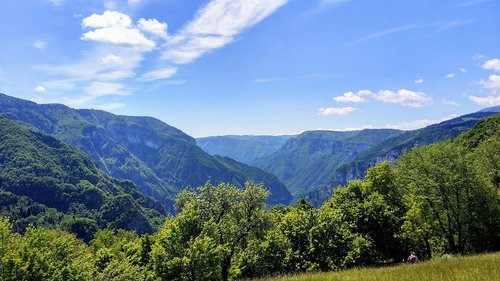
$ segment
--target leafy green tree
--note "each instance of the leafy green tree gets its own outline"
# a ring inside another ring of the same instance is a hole
[[[495,193],[482,182],[478,176],[475,168],[467,155],[468,150],[451,142],[444,142],[429,146],[415,148],[412,152],[404,154],[398,162],[396,171],[401,185],[407,189],[405,200],[409,210],[405,218],[404,230],[406,237],[416,240],[430,253],[448,252],[456,254],[474,251],[472,247],[474,240],[481,239],[478,230],[487,231],[485,222],[493,220],[495,215],[492,211],[492,206],[495,202]]]
[[[191,280],[190,274],[186,273],[181,277],[171,276],[173,272],[182,272],[182,268],[186,268],[186,264],[192,264],[209,265],[219,258],[218,267],[205,271],[205,275],[212,271],[209,278],[217,276],[222,280],[228,280],[231,275],[237,275],[239,270],[233,267],[234,257],[245,251],[249,240],[253,237],[263,235],[263,228],[266,213],[265,202],[270,194],[262,186],[251,182],[246,183],[243,189],[224,183],[215,186],[208,182],[196,191],[185,191],[179,194],[176,204],[180,212],[177,218],[169,220],[158,234],[157,241],[153,247],[152,256],[157,274],[165,278],[177,278]],[[202,255],[196,254],[201,243],[208,246],[210,255]]]
[[[345,267],[355,265],[367,265],[389,263],[399,261],[403,254],[402,244],[398,236],[401,222],[398,216],[398,207],[392,205],[387,201],[394,200],[394,192],[390,191],[392,184],[388,181],[386,163],[381,166],[373,168],[369,171],[370,175],[366,181],[352,181],[346,187],[338,188],[334,193],[331,199],[324,204],[320,210],[322,216],[318,226],[326,229],[319,229],[317,233],[328,233],[328,237],[324,237],[330,244],[330,252],[337,253],[337,256],[331,255],[333,263],[337,266]],[[372,178],[384,179],[386,180],[373,183]],[[386,193],[385,197],[381,192]]]
[[[83,242],[79,240],[73,235],[61,230],[28,228],[25,234],[22,238],[16,238],[15,235],[10,238],[12,245],[7,255],[3,255],[2,260],[2,280],[24,280],[28,281],[45,280],[55,281],[72,280],[92,280],[94,275],[94,271],[92,262],[93,258],[89,250]],[[4,221],[0,223],[0,229],[2,237],[5,237],[6,230],[9,226]]]

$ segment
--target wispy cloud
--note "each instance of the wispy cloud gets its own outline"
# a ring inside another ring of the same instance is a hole
[[[449,73],[445,75],[445,78],[450,79],[454,78],[456,75],[455,73]]]
[[[169,80],[177,71],[177,65],[192,62],[203,55],[234,41],[239,34],[266,18],[288,2],[288,0],[212,0],[199,9],[193,19],[172,36],[167,33],[168,24],[153,18],[149,19],[141,18],[135,21],[127,14],[108,9],[101,14],[96,13],[83,18],[81,24],[83,31],[80,39],[93,44],[93,48],[74,63],[54,65],[38,65],[37,69],[44,72],[48,79],[39,85],[46,89],[50,96],[38,91],[37,101],[56,101],[77,107],[94,104],[100,98],[106,96],[130,94],[134,88],[124,87],[132,78],[137,82],[152,81],[165,82],[171,84],[184,84],[185,80]],[[114,1],[105,1],[105,7],[112,8],[125,5],[133,6],[141,4],[144,0],[130,0],[126,3]],[[142,64],[146,58],[154,61],[146,65]],[[41,48],[43,43],[36,43],[34,47]],[[53,0],[53,4],[58,3],[62,0]],[[83,89],[79,94],[77,89]]]
[[[374,40],[376,39],[394,34],[417,29],[428,28],[432,28],[429,34],[442,32],[450,29],[473,23],[474,21],[471,19],[455,19],[457,20],[442,21],[430,23],[414,23],[395,27],[375,32],[368,35],[352,41],[344,45],[347,47],[358,45],[365,42]]]
[[[142,78],[147,81],[151,81],[155,80],[164,79],[170,78],[172,76],[177,72],[177,68],[175,67],[169,67],[161,69],[160,69],[148,72],[142,75]]]
[[[162,57],[166,60],[176,64],[184,64],[189,63],[199,58],[203,55],[213,50],[220,48],[233,41],[236,36],[248,28],[258,23],[273,13],[282,6],[286,4],[289,0],[256,0],[252,1],[244,0],[212,0],[198,11],[194,19],[181,29],[181,31],[173,36],[167,44]]]
[[[361,90],[355,93],[351,92],[345,93],[341,96],[334,97],[334,100],[338,102],[353,103],[366,102],[368,98],[385,103],[394,104],[398,104],[403,106],[414,107],[420,107],[428,105],[432,103],[433,99],[422,92],[408,90],[406,89],[401,89],[396,91],[388,90],[382,90],[375,93],[369,90]]]
[[[358,109],[354,108],[355,107],[331,107],[329,108],[320,108],[317,113],[318,115],[325,116],[344,116],[348,115]]]
[[[376,32],[373,33],[353,41],[349,42],[346,46],[350,46],[357,45],[364,42],[372,40],[392,34],[423,27],[423,25],[414,23],[414,24],[405,25]]]
[[[424,82],[424,79],[423,78],[419,78],[415,80],[414,81],[415,84],[420,84]]]
[[[500,105],[500,75],[490,74],[487,80],[482,79],[479,83],[482,87],[484,89],[489,91],[489,95],[481,97],[473,95],[469,96],[469,100],[478,105],[485,106],[493,106]],[[490,70],[496,72],[500,72],[500,59],[491,59],[485,62],[482,66],[485,69]]]

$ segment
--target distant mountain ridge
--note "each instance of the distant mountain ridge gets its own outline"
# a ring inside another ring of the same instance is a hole
[[[367,129],[359,131],[347,131],[343,132],[331,131],[308,131],[288,140],[278,151],[266,157],[259,159],[256,165],[264,170],[277,176],[288,188],[294,196],[300,196],[309,192],[321,186],[329,181],[333,172],[339,166],[349,161],[357,155],[382,141],[393,136],[399,135],[402,131],[390,129]]]
[[[226,136],[218,136],[199,138],[196,139],[196,143],[205,151],[212,155],[219,155],[229,157],[240,162],[250,165],[254,165],[258,159],[265,157],[275,152],[285,144],[287,140],[295,136],[292,135],[278,136],[246,136],[228,135]]]
[[[388,160],[391,161],[397,159],[404,151],[412,148],[417,145],[425,145],[457,137],[461,133],[474,127],[478,122],[487,117],[496,114],[493,108],[465,115],[420,129],[411,131],[407,131],[399,135],[390,138],[380,143],[361,153],[349,162],[338,167],[331,175],[329,182],[321,187],[303,196],[314,205],[318,206],[331,197],[333,189],[339,186],[342,186],[355,179],[362,179],[369,168],[380,162]]]
[[[103,171],[117,178],[129,179],[135,183],[141,192],[160,201],[169,211],[173,212],[173,200],[178,192],[187,186],[197,187],[209,180],[215,183],[229,182],[242,187],[245,181],[263,179],[263,183],[272,193],[268,203],[275,204],[286,204],[291,200],[291,196],[285,186],[272,176],[258,169],[253,170],[253,176],[241,175],[242,167],[228,168],[228,163],[210,155],[197,146],[194,139],[177,129],[151,117],[118,116],[104,111],[83,109],[79,110],[58,104],[40,104],[0,94],[0,114],[6,117],[24,124],[32,129],[48,134],[77,147],[89,154]]]

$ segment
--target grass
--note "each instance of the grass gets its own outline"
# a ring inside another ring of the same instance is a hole
[[[440,259],[414,264],[407,264],[395,266],[378,268],[361,268],[335,272],[315,273],[302,274],[272,278],[257,279],[261,281],[361,281],[375,280],[376,281],[434,281],[458,281],[463,280],[500,281],[500,253],[496,253],[462,257],[452,257]]]

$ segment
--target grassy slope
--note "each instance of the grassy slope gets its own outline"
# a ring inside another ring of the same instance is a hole
[[[415,264],[408,264],[397,266],[378,268],[374,268],[354,269],[336,272],[324,273],[315,273],[265,279],[258,279],[261,281],[334,281],[340,280],[345,281],[349,280],[356,281],[380,280],[395,281],[416,281],[414,280],[439,281],[480,280],[488,281],[491,280],[500,280],[500,253],[495,253],[465,257],[456,257],[448,259],[441,259]]]

